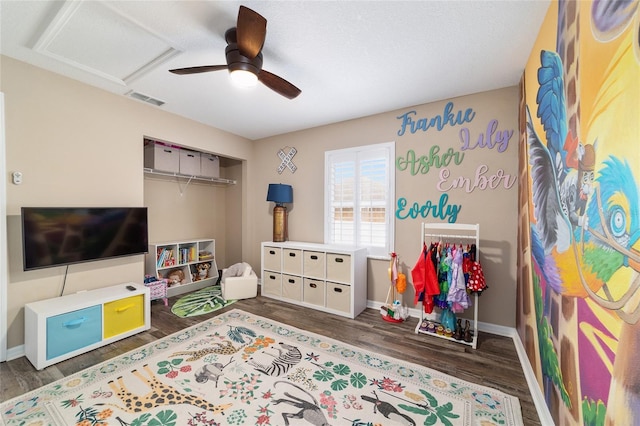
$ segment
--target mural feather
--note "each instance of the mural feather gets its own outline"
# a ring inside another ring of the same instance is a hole
[[[529,161],[531,165],[533,188],[534,213],[536,220],[536,228],[543,243],[545,254],[549,254],[555,245],[559,253],[568,250],[571,240],[571,231],[570,226],[562,211],[559,196],[555,171],[550,153],[537,135],[533,126],[529,111],[527,107],[527,137],[529,148]]]

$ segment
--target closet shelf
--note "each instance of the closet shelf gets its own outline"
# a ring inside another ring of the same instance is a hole
[[[150,175],[162,176],[167,177],[174,177],[179,179],[183,179],[189,181],[206,182],[211,184],[226,185],[234,185],[237,183],[236,180],[232,180],[223,178],[218,178],[198,176],[188,175],[173,172],[169,172],[148,168],[143,168],[145,174]]]

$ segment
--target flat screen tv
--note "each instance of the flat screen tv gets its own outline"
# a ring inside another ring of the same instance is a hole
[[[148,224],[146,207],[99,207],[95,208],[61,207],[23,207],[21,211],[23,246],[23,266],[25,271],[44,268],[146,253],[148,249]]]

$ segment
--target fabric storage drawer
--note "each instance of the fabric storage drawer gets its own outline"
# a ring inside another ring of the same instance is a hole
[[[179,156],[179,173],[192,176],[197,176],[201,174],[200,152],[190,151],[192,150],[181,149]]]
[[[293,300],[300,301],[302,300],[302,278],[298,276],[287,275],[283,274],[282,277],[282,297]]]
[[[171,147],[170,146],[152,142],[146,144],[144,148],[144,167],[147,168],[175,173],[179,173],[179,164],[180,160],[179,153],[179,149]]]
[[[283,257],[283,272],[289,273],[297,275],[301,275],[303,267],[302,266],[302,251],[298,249],[283,249],[282,255]]]
[[[281,257],[282,249],[274,247],[265,247],[263,251],[263,262],[264,268],[269,270],[276,271],[281,271]]]
[[[104,303],[104,338],[106,339],[143,326],[145,322],[144,319],[144,295],[140,294],[110,302]]]
[[[273,272],[265,271],[265,276],[262,277],[262,289],[264,293],[271,295],[280,297],[282,293],[282,283],[281,274]]]
[[[46,359],[51,359],[101,341],[102,339],[102,312],[101,305],[97,305],[46,318]]]
[[[312,279],[306,278],[304,279],[303,296],[303,300],[304,302],[320,306],[325,306],[325,282],[323,281]]]
[[[327,253],[327,280],[338,281],[338,282],[349,283],[351,282],[351,259],[350,255]]]
[[[148,283],[144,285],[149,288],[150,292],[150,300],[162,299],[167,297],[167,293],[168,279],[161,279],[161,280]]]
[[[200,162],[201,166],[200,175],[204,177],[216,178],[220,178],[220,161],[219,157],[211,154],[205,153],[200,153]]]
[[[351,298],[351,290],[349,285],[340,284],[336,283],[331,283],[327,282],[326,285],[326,307],[332,309],[344,312],[350,312]]]
[[[305,251],[303,264],[304,272],[303,270],[305,276],[324,279],[325,275],[325,253],[323,252]]]

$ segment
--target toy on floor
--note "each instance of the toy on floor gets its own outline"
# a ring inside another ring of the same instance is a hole
[[[224,300],[235,300],[256,297],[257,293],[258,281],[257,276],[249,264],[245,262],[241,262],[230,266],[230,267],[222,270],[221,277],[221,289]]]
[[[402,322],[409,317],[409,312],[408,307],[402,306],[401,295],[406,289],[406,275],[398,272],[398,257],[395,252],[391,254],[391,262],[389,270],[390,286],[385,304],[380,309],[381,315],[384,320],[390,322]]]
[[[221,279],[223,280],[228,277],[247,277],[252,275],[252,269],[251,265],[245,262],[244,262],[234,264],[223,270],[222,277]]]

